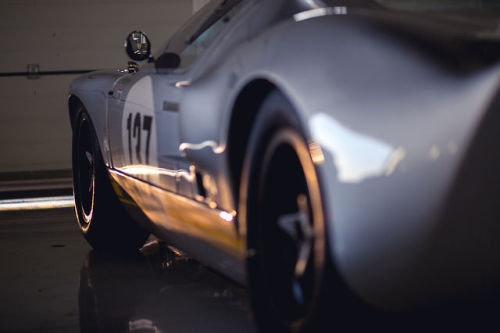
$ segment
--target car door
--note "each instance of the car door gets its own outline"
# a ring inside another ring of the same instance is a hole
[[[212,2],[195,15],[174,35],[161,55],[156,59],[156,63],[145,64],[137,73],[126,74],[116,82],[108,102],[108,122],[110,137],[110,148],[114,168],[126,174],[167,190],[192,198],[196,197],[199,193],[195,167],[181,156],[179,133],[179,111],[183,88],[188,86],[194,65],[209,47],[214,39],[225,27],[228,21],[226,18],[242,0],[221,0]],[[180,65],[174,69],[161,67],[161,56],[167,54],[177,54],[180,58]]]

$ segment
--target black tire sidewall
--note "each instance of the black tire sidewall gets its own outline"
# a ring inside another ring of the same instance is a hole
[[[299,134],[305,145],[308,141],[305,136],[299,117],[294,108],[284,95],[278,91],[272,91],[263,102],[256,118],[251,134],[244,163],[244,169],[242,173],[242,190],[246,190],[246,194],[240,194],[241,198],[246,198],[246,202],[240,203],[245,205],[247,236],[247,247],[252,253],[257,244],[261,227],[256,225],[255,204],[252,200],[256,200],[260,184],[255,180],[260,179],[263,172],[262,167],[268,145],[276,134],[285,130]],[[303,332],[308,331],[308,327],[312,327],[312,317],[308,316],[302,325],[295,327],[290,327],[287,323],[279,322],[275,317],[268,300],[267,283],[260,272],[259,253],[254,256],[249,256],[247,261],[248,281],[252,304],[259,330],[265,332]],[[313,306],[314,308],[319,301],[315,300]],[[320,281],[317,282],[318,294]]]
[[[86,239],[94,249],[107,252],[120,252],[135,253],[148,237],[149,233],[137,225],[129,216],[122,205],[113,189],[102,155],[99,145],[98,139],[91,119],[86,111],[82,106],[78,114],[75,118],[75,122],[73,128],[73,179],[74,187],[75,207],[79,228]],[[82,208],[79,190],[78,165],[78,140],[81,121],[88,121],[91,139],[94,152],[94,197],[92,217],[87,229],[82,228],[82,223],[85,221]]]

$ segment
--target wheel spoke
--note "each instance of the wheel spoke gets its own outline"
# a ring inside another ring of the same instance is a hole
[[[85,156],[88,163],[88,166],[87,179],[89,183],[88,192],[91,193],[93,188],[93,184],[94,164],[94,158],[92,152],[88,151],[85,151]]]
[[[94,161],[92,153],[88,151],[85,151],[85,154],[88,162],[90,166],[92,166]]]
[[[300,218],[298,222],[301,233],[302,239],[299,247],[299,251],[297,261],[295,268],[295,274],[298,279],[303,276],[306,270],[312,249],[314,237],[314,230],[311,224],[307,198],[306,194],[299,194],[297,198],[297,202],[299,210],[299,214]]]
[[[293,287],[293,294],[295,301],[299,304],[303,304],[304,302],[304,296],[303,289],[301,285],[298,281],[294,281],[293,284],[292,289]]]
[[[294,270],[295,278],[298,279],[304,275],[308,264],[312,249],[314,236],[314,231],[309,216],[309,210],[306,195],[301,193],[297,197],[297,203],[298,211],[293,213],[281,215],[278,219],[278,225],[282,231],[290,237],[295,243],[297,251],[297,258]]]
[[[298,224],[298,220],[301,218],[299,212],[294,212],[296,213],[287,214],[283,215],[278,218],[278,225],[282,231],[290,237],[295,243],[300,242],[300,238],[299,232],[297,228]]]

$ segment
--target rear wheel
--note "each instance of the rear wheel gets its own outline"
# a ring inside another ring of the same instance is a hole
[[[324,219],[318,177],[310,155],[309,149],[291,105],[280,93],[274,92],[264,102],[258,116],[251,136],[242,179],[240,212],[246,217],[247,234],[249,283],[256,320],[260,329],[267,332],[305,332],[316,328],[320,294],[325,265],[326,248]]]
[[[73,187],[75,202],[75,207],[78,225],[85,238],[94,249],[115,252],[135,252],[145,241],[149,233],[135,224],[125,211],[114,192],[105,166],[102,157],[93,125],[87,113],[83,107],[75,119],[73,130]]]

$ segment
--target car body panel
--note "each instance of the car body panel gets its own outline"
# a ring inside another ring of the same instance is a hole
[[[89,113],[97,134],[103,156],[104,162],[108,167],[112,167],[111,155],[109,150],[107,109],[108,95],[114,85],[115,81],[126,73],[122,70],[112,70],[106,71],[93,72],[89,74],[81,76],[72,82],[69,89],[69,97],[75,97],[85,106]]]
[[[114,97],[109,99],[109,123],[111,136],[110,143],[114,158],[113,168],[170,191],[176,192],[179,175],[189,172],[189,168],[182,168],[179,149],[178,120],[178,110],[170,110],[178,104],[179,96],[179,88],[175,87],[176,79],[152,73],[154,68],[146,68],[138,73],[125,76],[115,84]],[[146,119],[150,122],[146,129]]]
[[[345,279],[351,287],[373,303],[389,308],[409,306],[408,288],[415,297],[412,302],[419,303],[422,299],[437,298],[451,291],[442,289],[437,294],[436,289],[452,277],[445,272],[461,273],[466,284],[468,267],[458,255],[447,265],[437,266],[430,260],[435,254],[426,250],[440,222],[441,211],[467,151],[471,140],[497,92],[500,72],[498,66],[464,76],[445,68],[437,66],[434,59],[374,30],[362,30],[357,22],[328,20],[324,18],[298,24],[288,22],[242,49],[217,76],[229,78],[238,74],[226,69],[239,65],[242,73],[250,73],[235,85],[243,86],[256,79],[269,80],[291,100],[307,128],[309,138],[321,145],[329,167],[320,167],[322,177],[329,180],[325,190],[330,227],[329,232],[332,255]],[[219,136],[228,132],[229,114],[213,125],[221,124],[210,132],[192,133],[212,140],[223,147],[227,139]],[[187,98],[183,115],[187,117],[190,104],[205,99],[202,105],[217,105],[218,94],[197,94],[194,90]],[[203,154],[190,152],[190,157],[197,164],[212,164],[213,171],[224,168],[207,148]],[[193,129],[192,122],[181,123],[185,142]],[[312,32],[328,30],[324,25],[330,25],[336,36],[317,35]],[[313,63],[331,64],[331,66],[302,66],[304,58]],[[354,52],[360,42],[371,56]],[[248,49],[263,50],[250,60]],[[215,82],[209,80],[197,89],[204,91]],[[458,283],[449,287],[455,291],[466,286]],[[331,94],[316,87],[331,87]],[[451,118],[452,124],[442,128]],[[430,283],[430,276],[439,277]],[[382,197],[376,195],[381,191],[386,194]],[[272,53],[266,45],[273,45]],[[422,138],[422,128],[427,132]],[[401,290],[394,289],[401,284]]]
[[[479,136],[496,105],[500,76],[500,68],[494,60],[484,64],[476,56],[452,47],[454,41],[469,43],[473,38],[448,22],[435,21],[427,25],[402,14],[344,7],[328,9],[314,7],[314,1],[269,1],[249,0],[202,56],[200,61],[183,71],[157,71],[152,64],[146,64],[135,74],[112,74],[90,82],[95,74],[79,79],[72,85],[70,93],[79,98],[88,110],[96,128],[112,178],[131,196],[152,222],[157,234],[201,261],[244,284],[245,226],[238,225],[238,195],[229,160],[228,143],[236,103],[242,91],[254,82],[264,81],[283,93],[295,108],[320,178],[326,216],[330,255],[334,265],[347,284],[360,298],[381,308],[394,309],[408,308],[474,291],[484,292],[498,287],[500,244],[493,210],[473,218],[466,214],[458,215],[456,188],[475,191],[473,176],[464,171],[471,164],[496,163],[496,156],[481,155],[482,160],[470,162],[484,143]],[[141,161],[131,156],[133,147],[127,145],[127,119],[138,113],[154,118],[148,163],[143,163],[146,147],[141,148]],[[471,209],[481,206],[479,199],[470,200]],[[467,229],[474,229],[474,239],[467,239]],[[442,27],[429,37],[429,28]],[[112,159],[105,154],[110,146]]]
[[[245,252],[232,224],[234,217],[231,213],[215,209],[211,209],[203,204],[161,189],[115,170],[110,172],[112,179],[124,189],[152,222],[155,233],[167,241],[169,245],[176,247],[219,271],[223,271],[233,279],[244,284],[246,280],[243,260]]]

